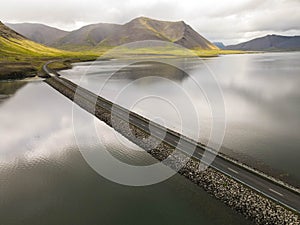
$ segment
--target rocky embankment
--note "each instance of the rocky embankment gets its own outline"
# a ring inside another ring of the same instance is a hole
[[[127,122],[115,117],[109,112],[103,108],[92,105],[77,95],[75,102],[81,107],[93,114],[127,138],[144,149],[156,159],[162,161],[167,165],[174,169],[178,170],[178,173],[182,175],[214,196],[221,201],[257,224],[283,224],[296,225],[300,223],[299,215],[289,210],[262,196],[253,190],[237,182],[225,175],[211,168],[201,171],[199,169],[199,161],[187,157],[182,153],[178,152],[174,152],[174,148],[153,137],[149,137],[149,135],[143,131],[132,125],[128,126]],[[74,100],[74,92],[68,89],[53,79],[48,79],[46,82],[70,99]],[[171,157],[167,157],[172,153],[173,153]]]

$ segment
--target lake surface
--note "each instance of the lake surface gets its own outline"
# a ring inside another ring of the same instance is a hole
[[[126,186],[111,182],[98,174],[86,163],[78,149],[74,135],[72,121],[73,103],[42,81],[28,82],[0,82],[0,89],[4,97],[0,104],[0,131],[1,135],[0,150],[0,225],[30,224],[32,225],[57,224],[159,224],[252,224],[239,215],[195,185],[181,176],[177,175],[161,183],[155,185],[139,187]],[[147,164],[154,161],[148,154],[134,145],[128,148],[117,141],[113,130],[99,120],[95,120],[95,125],[106,142],[106,148],[123,160],[143,164]],[[92,148],[101,151],[102,146],[87,142],[81,151],[87,151]]]
[[[102,151],[104,147],[88,141],[90,134],[75,138],[74,133],[72,112],[86,113],[46,84],[38,80],[28,81],[0,82],[0,131],[1,135],[0,150],[0,224],[183,224],[251,224],[242,217],[181,176],[176,175],[165,181],[155,185],[138,187],[126,186],[111,182],[98,174],[87,164],[82,155],[82,151],[98,150]],[[132,61],[105,61],[92,65],[85,63],[76,64],[73,69],[61,72],[64,76],[83,86],[141,114],[178,131],[206,143],[210,136],[212,121],[210,106],[204,93],[195,85],[195,81],[207,86],[203,89],[214,86],[207,77],[214,74],[223,92],[227,126],[222,151],[249,164],[257,165],[268,172],[280,171],[277,174],[299,186],[300,181],[299,170],[300,93],[299,89],[300,79],[299,53],[275,53],[271,54],[234,55],[206,59],[201,63],[190,60],[175,59],[173,63],[184,66],[186,73],[160,62],[145,62],[129,65]],[[148,165],[156,161],[136,145],[128,145],[124,139],[101,121],[95,119],[93,125],[97,129],[99,137],[105,141],[105,148],[113,155],[125,162],[138,165]],[[195,120],[199,121],[201,131],[195,133]],[[81,152],[76,142],[81,142]],[[83,117],[75,118],[84,123]]]
[[[229,55],[197,61],[192,59],[156,60],[151,60],[139,62],[120,60],[105,61],[94,63],[80,63],[71,70],[63,71],[62,75],[92,91],[145,116],[207,144],[211,134],[214,117],[218,116],[213,115],[207,95],[215,91],[215,82],[210,78],[214,76],[223,93],[226,121],[226,129],[221,151],[239,160],[295,185],[300,187],[300,168],[299,164],[300,150],[300,76],[299,51],[290,53],[275,53],[236,55]],[[173,66],[184,68],[184,72]]]

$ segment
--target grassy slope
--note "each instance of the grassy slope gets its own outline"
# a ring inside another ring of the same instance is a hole
[[[234,54],[244,54],[249,52],[237,50],[224,50],[220,49],[210,50],[206,50],[196,49],[192,51],[196,52],[194,53],[200,57],[212,57],[221,55]]]
[[[95,49],[95,52],[99,52],[104,53],[103,57],[106,58],[138,58],[142,56],[155,58],[156,57],[192,57],[196,56],[203,57],[213,57],[221,55],[230,54],[243,54],[248,52],[243,51],[233,50],[226,50],[214,49],[210,50],[196,49],[188,49],[175,46],[174,47],[171,43],[170,46],[158,47],[149,47],[131,48],[123,46],[124,47],[111,48],[111,50],[105,53],[102,48]],[[109,47],[104,50],[109,50]]]
[[[89,52],[80,52],[82,53],[65,51],[52,48],[41,45],[26,39],[12,38],[6,38],[0,37],[0,79],[5,79],[22,78],[36,75],[40,70],[43,64],[47,61],[51,59],[58,58],[73,58],[79,60],[86,60],[96,58],[98,54]]]
[[[50,57],[58,55],[66,55],[69,53],[63,51],[47,47],[25,39],[21,40],[12,38],[8,39],[1,37],[0,38],[0,43],[1,47],[0,51],[1,53],[1,57],[9,57],[13,55],[14,55],[14,57],[20,56],[19,57],[29,56],[33,57],[50,56]]]

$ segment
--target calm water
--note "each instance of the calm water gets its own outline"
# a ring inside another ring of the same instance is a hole
[[[85,63],[79,64],[71,70],[62,72],[64,76],[83,86],[143,115],[205,143],[209,140],[213,118],[207,96],[214,91],[215,83],[209,78],[215,77],[223,92],[226,120],[226,132],[221,151],[262,170],[300,187],[299,159],[300,153],[300,88],[300,75],[299,52],[291,53],[276,53],[241,55],[231,55],[208,59],[201,62],[190,59],[180,59],[163,62],[141,62],[130,65],[132,61],[118,60],[99,62],[93,64]],[[172,65],[165,64],[172,63],[183,68],[185,72],[177,69]]]
[[[72,121],[72,112],[83,111],[47,85],[40,81],[23,82],[0,82],[0,132],[2,138],[0,144],[0,224],[182,224],[251,224],[242,217],[210,196],[200,188],[178,175],[158,184],[144,187],[132,187],[116,184],[102,177],[89,167],[78,149],[74,135]],[[278,54],[236,55],[208,59],[200,64],[189,60],[174,60],[185,67],[188,74],[161,63],[153,62],[146,62],[128,66],[126,61],[112,61],[100,62],[90,67],[87,63],[78,64],[72,70],[64,71],[63,75],[82,85],[146,116],[204,142],[209,138],[212,122],[210,108],[204,93],[195,85],[195,80],[209,88],[213,85],[207,77],[213,72],[223,91],[227,122],[227,126],[222,151],[251,164],[257,164],[264,169],[270,168],[278,170],[283,176],[296,184],[300,182],[299,169],[300,93],[299,89],[300,81],[299,53],[276,53]],[[104,140],[106,149],[123,161],[139,165],[149,164],[156,161],[135,145],[129,144],[101,121],[95,120],[93,125],[97,129],[99,137]],[[82,151],[103,150],[103,146],[99,146],[87,141],[90,134],[86,133],[84,137],[77,137],[77,141],[82,142]],[[199,134],[195,133],[195,120],[199,120],[200,128]],[[112,75],[113,69],[122,69]],[[105,80],[107,84],[100,89]],[[82,79],[82,73],[87,75]],[[75,119],[84,121],[81,117]]]
[[[77,147],[74,136],[72,122],[72,103],[43,82],[0,82],[0,90],[6,97],[1,100],[0,107],[0,131],[1,135],[0,150],[0,225],[19,224],[81,224],[213,224],[251,224],[242,217],[210,196],[200,188],[178,175],[156,185],[141,187],[129,187],[110,182],[93,171],[84,160]],[[125,161],[144,163],[154,162],[152,158],[136,146],[128,148],[117,141],[114,132],[102,122],[96,120],[95,125],[100,132],[101,137],[105,139],[107,149],[116,154]],[[100,146],[87,142],[85,146],[87,151],[91,148],[102,151]]]

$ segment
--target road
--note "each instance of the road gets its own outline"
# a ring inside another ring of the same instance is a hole
[[[147,133],[153,135],[162,140],[166,143],[188,154],[194,153],[192,155],[193,159],[201,160],[204,153],[208,148],[176,132],[162,126],[152,121],[151,122],[151,132],[149,127],[150,121],[147,119],[137,114],[111,102],[63,78],[55,77],[55,74],[50,72],[45,65],[46,69],[45,71],[54,79],[66,88],[77,94],[86,101],[92,103],[96,102],[97,106],[103,108],[117,116],[123,120],[127,121]],[[220,172],[229,176],[233,179],[247,186],[268,198],[299,214],[300,212],[300,194],[296,191],[263,176],[225,158],[217,154],[210,166]]]

